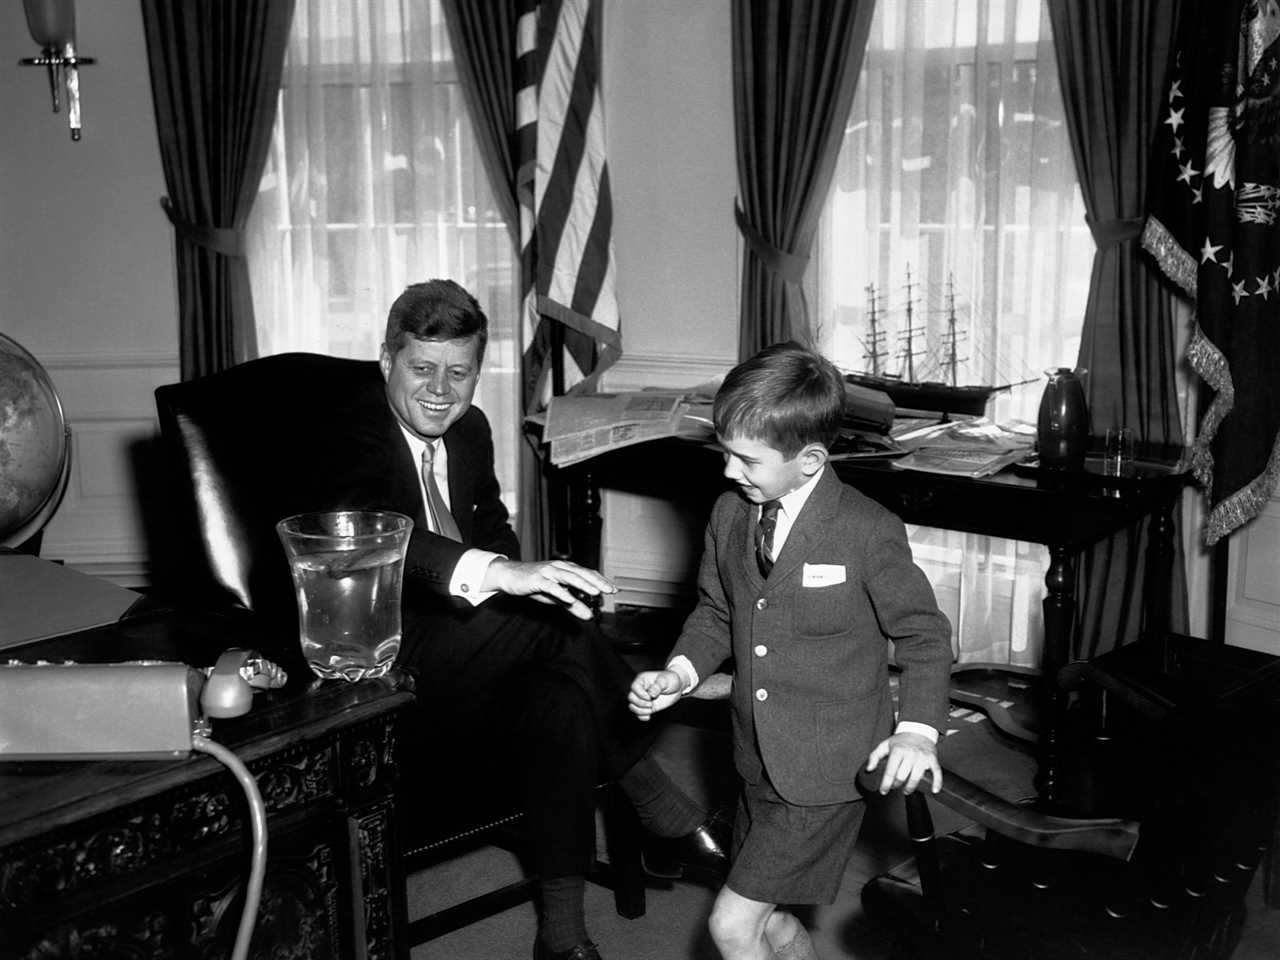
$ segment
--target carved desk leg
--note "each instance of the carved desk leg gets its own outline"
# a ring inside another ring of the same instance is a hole
[[[602,553],[602,539],[601,494],[595,478],[590,470],[584,469],[577,476],[572,486],[571,509],[571,527],[573,534],[571,541],[575,561],[598,571]]]
[[[397,723],[396,718],[384,718],[356,729],[342,749],[350,799],[360,805],[350,813],[348,824],[356,858],[354,884],[359,891],[353,944],[358,956],[371,960],[400,960],[407,956],[407,911],[404,870],[396,844],[398,836],[395,807]]]
[[[1060,782],[1061,742],[1065,718],[1066,699],[1057,682],[1058,674],[1068,660],[1074,617],[1074,558],[1068,547],[1055,545],[1050,547],[1050,564],[1045,577],[1047,592],[1043,605],[1045,633],[1042,660],[1041,697],[1044,720],[1042,724],[1040,762],[1035,785],[1041,798],[1050,809],[1060,802]]]
[[[1146,637],[1157,644],[1161,655],[1161,669],[1165,674],[1177,670],[1176,652],[1170,640],[1170,606],[1172,598],[1173,565],[1175,557],[1173,511],[1176,500],[1152,514],[1148,530],[1147,567],[1147,580],[1145,586]]]

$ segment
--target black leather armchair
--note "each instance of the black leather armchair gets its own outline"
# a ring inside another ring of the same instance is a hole
[[[324,506],[307,501],[305,473],[343,453],[326,447],[326,411],[338,409],[354,384],[382,378],[376,363],[296,352],[257,359],[207,377],[158,387],[155,391],[162,443],[169,465],[167,536],[176,558],[159,572],[161,590],[186,608],[239,612],[254,621],[257,636],[269,637],[262,652],[303,677],[309,671],[298,652],[296,611],[291,575],[274,527],[279,518]],[[518,844],[520,822],[513,791],[491,778],[486,763],[471,771],[450,770],[445,790],[431,763],[402,763],[401,780],[409,815],[401,818],[405,834],[401,852],[410,872],[495,841]],[[613,887],[619,913],[630,918],[644,913],[643,874],[640,865],[638,823],[614,784],[601,785],[611,866],[594,878]],[[409,939],[415,945],[532,898],[534,880],[527,878],[410,924]]]

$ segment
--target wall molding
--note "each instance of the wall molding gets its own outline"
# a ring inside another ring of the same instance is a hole
[[[131,351],[110,353],[56,352],[45,352],[38,359],[47,370],[62,369],[89,369],[176,368],[180,367],[180,359],[176,353],[147,351]]]
[[[631,390],[653,387],[675,388],[696,386],[726,374],[736,361],[732,356],[665,354],[629,354],[625,353],[602,376],[603,385],[609,390]]]

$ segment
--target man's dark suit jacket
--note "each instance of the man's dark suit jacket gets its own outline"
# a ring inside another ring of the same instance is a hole
[[[444,595],[458,560],[468,547],[483,548],[518,560],[519,544],[502,501],[494,466],[494,450],[490,426],[483,412],[473,405],[443,436],[448,458],[450,507],[463,539],[462,544],[429,532],[419,482],[419,466],[412,457],[400,427],[386,398],[384,381],[375,362],[352,381],[350,394],[335,417],[308,429],[323,452],[309,499],[327,501],[326,509],[350,508],[395,510],[411,517],[415,521],[406,560],[406,592],[423,588]]]
[[[951,659],[950,625],[937,606],[931,586],[912,558],[903,523],[894,514],[844,483],[828,467],[801,510],[767,579],[760,576],[752,541],[759,508],[733,491],[719,497],[709,521],[698,580],[700,597],[671,655],[686,655],[702,678],[709,676],[730,655],[735,663],[732,697],[735,766],[745,782],[758,783],[766,772],[781,798],[799,805],[829,804],[857,798],[856,776],[873,746],[892,732],[893,719],[886,640],[891,640],[901,673],[899,718],[944,728]]]

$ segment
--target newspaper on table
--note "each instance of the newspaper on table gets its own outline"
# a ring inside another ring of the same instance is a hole
[[[712,433],[709,404],[698,402],[702,395],[699,391],[644,390],[640,391],[553,397],[547,409],[543,439],[549,443],[552,463],[558,466],[568,465],[621,447],[670,436],[710,437]]]
[[[910,453],[892,463],[897,468],[977,478],[993,475],[1006,467],[1026,459],[1034,452],[1035,426],[1019,421],[997,424],[984,417],[923,425],[918,422],[895,425],[893,436]]]

